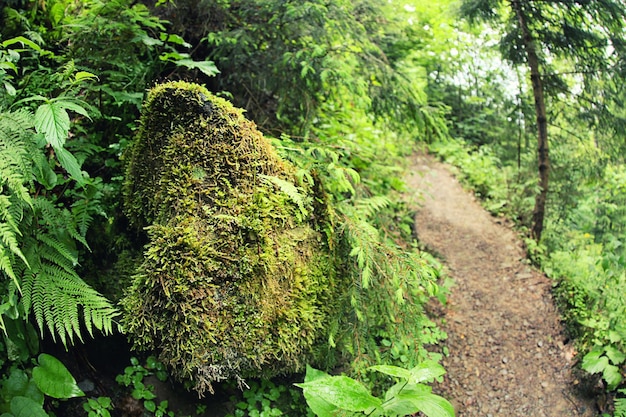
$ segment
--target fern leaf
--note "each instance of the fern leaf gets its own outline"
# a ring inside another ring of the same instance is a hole
[[[622,397],[620,398],[615,398],[614,401],[614,406],[615,408],[613,416],[616,417],[626,417],[626,398]],[[621,394],[626,394],[626,389],[621,389],[617,391]]]
[[[392,202],[390,198],[380,195],[382,196],[375,196],[368,198],[359,199],[354,203],[358,214],[364,219],[368,219],[372,217],[377,213],[392,204]]]
[[[33,267],[22,275],[23,296],[22,305],[27,314],[33,313],[41,334],[47,329],[55,341],[57,337],[64,345],[73,344],[76,338],[82,341],[81,320],[92,337],[94,327],[106,334],[113,333],[113,319],[119,314],[114,306],[104,297],[79,278],[74,269],[76,257],[71,249],[57,239],[49,235],[40,234],[34,239],[27,239],[28,250],[26,251]]]
[[[56,228],[65,230],[70,236],[88,248],[88,244],[85,238],[77,229],[76,220],[68,209],[60,209],[54,205],[51,201],[43,198],[37,198],[34,202],[34,211],[40,215],[41,219],[40,223],[47,225],[51,230]]]
[[[310,202],[310,198],[305,194],[301,193],[297,186],[290,182],[274,176],[261,175],[260,177],[270,183],[274,185],[282,192],[290,198],[298,207],[302,216],[302,218],[306,218],[308,214],[307,206]]]
[[[32,115],[28,112],[24,110],[14,112],[6,112],[0,113],[0,184],[6,184],[10,192],[15,194],[24,201],[30,203],[31,198],[24,184],[30,182],[31,164],[28,138],[33,132],[28,130],[32,128]]]
[[[8,248],[11,252],[19,257],[24,263],[28,265],[28,261],[20,249],[19,244],[17,238],[18,233],[7,223],[0,223],[0,239],[2,246]]]
[[[93,220],[90,208],[86,201],[79,201],[72,206],[72,212],[73,216],[76,220],[78,230],[82,236],[85,236],[89,227]]]
[[[19,204],[15,204],[9,196],[4,195],[0,195],[0,220],[6,222],[12,230],[14,230],[16,234],[20,234],[19,227],[17,219],[21,218],[23,214],[20,208],[21,208]]]
[[[21,291],[18,280],[13,268],[13,260],[9,251],[6,250],[6,247],[0,246],[0,271],[5,273],[6,275],[10,277],[12,281],[16,284],[18,288]]]
[[[73,267],[77,266],[78,260],[74,252],[70,250],[67,246],[62,243],[48,234],[38,233],[36,238],[45,245],[42,247],[49,250],[46,253],[51,257],[51,261],[69,271],[73,271]],[[65,263],[69,261],[69,264]]]

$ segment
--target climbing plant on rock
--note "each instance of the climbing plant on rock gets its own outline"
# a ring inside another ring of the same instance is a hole
[[[226,379],[242,380],[252,376],[269,376],[303,369],[306,363],[316,361],[316,347],[329,337],[323,332],[331,314],[337,314],[336,295],[346,284],[335,275],[328,236],[320,233],[326,222],[324,199],[310,183],[298,180],[295,168],[279,158],[270,144],[240,110],[196,84],[172,82],[151,89],[144,105],[139,132],[126,157],[125,208],[133,226],[147,229],[149,241],[131,287],[122,303],[125,311],[123,324],[136,349],[157,351],[160,359],[181,379],[190,381],[200,394],[212,390],[212,383]]]

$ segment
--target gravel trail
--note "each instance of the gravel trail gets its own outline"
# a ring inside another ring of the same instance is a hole
[[[576,388],[578,383],[573,373],[575,354],[573,346],[569,344],[552,298],[550,280],[529,265],[519,239],[502,221],[489,215],[477,202],[473,196],[465,191],[446,167],[429,155],[416,155],[407,180],[408,189],[417,190],[422,197],[414,202],[419,208],[416,218],[416,229],[420,242],[439,256],[456,283],[451,292],[448,305],[441,309],[439,319],[449,336],[447,343],[449,355],[444,361],[447,374],[443,383],[436,386],[436,390],[454,404],[458,417],[554,417],[597,416],[597,409],[593,401],[582,397]]]

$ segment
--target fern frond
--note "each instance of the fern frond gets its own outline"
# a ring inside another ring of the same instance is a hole
[[[86,200],[81,200],[72,205],[72,214],[75,220],[77,228],[81,236],[86,236],[87,231],[89,227],[93,220],[93,217],[91,213],[92,209]]]
[[[308,214],[307,206],[310,204],[311,198],[307,195],[301,192],[301,191],[297,186],[290,182],[277,177],[276,176],[260,175],[261,178],[277,187],[280,191],[289,197],[298,207],[302,216],[302,218],[306,218]]]
[[[59,210],[57,206],[51,201],[45,198],[36,198],[33,203],[33,207],[35,212],[41,217],[40,223],[45,224],[51,225],[55,225],[59,223]]]
[[[81,238],[73,237],[82,243],[88,248],[85,238],[87,231],[94,219],[94,215],[100,215],[106,217],[101,205],[102,193],[95,187],[86,187],[81,194],[81,198],[74,203],[71,208],[71,213],[77,233],[81,236]]]
[[[16,234],[20,234],[18,221],[23,217],[23,211],[20,204],[15,204],[9,196],[5,195],[0,195],[0,220],[5,222],[14,230]]]
[[[113,319],[118,315],[117,309],[104,297],[79,278],[74,269],[76,258],[71,249],[55,238],[41,234],[27,241],[31,246],[27,252],[32,259],[32,267],[22,275],[22,304],[27,315],[33,313],[42,337],[45,329],[50,332],[54,340],[58,337],[64,345],[74,343],[76,337],[82,341],[81,320],[92,337],[94,328],[106,334],[113,333]]]
[[[40,254],[45,253],[47,257],[41,256],[69,271],[73,271],[73,268],[77,265],[78,261],[76,254],[65,245],[50,235],[42,233],[37,233],[36,238],[44,244],[41,248]]]
[[[28,265],[28,262],[21,250],[17,239],[17,235],[19,235],[19,231],[14,230],[9,224],[4,222],[0,222],[0,247],[4,247],[24,261],[23,262]]]
[[[73,215],[69,210],[60,208],[54,205],[54,203],[47,199],[43,198],[38,198],[34,200],[34,210],[41,218],[40,223],[47,225],[51,230],[56,228],[65,230],[69,235],[69,236],[82,244],[86,247],[89,247],[84,235],[80,233],[76,224],[76,220]]]
[[[0,245],[0,271],[7,275],[17,286],[21,291],[17,277],[13,268],[14,261],[12,258],[12,252],[8,251],[6,247]]]
[[[626,417],[626,398],[622,397],[620,398],[615,398],[614,401],[614,405],[615,409],[614,412],[613,417]],[[626,389],[621,389],[617,391],[622,394],[626,394]]]
[[[357,213],[364,219],[368,219],[374,216],[374,215],[392,204],[391,198],[381,195],[367,198],[363,198],[358,200],[354,203]]]
[[[33,135],[32,129],[33,125],[32,121],[33,115],[26,110],[20,110],[13,112],[6,112],[0,113],[0,184],[6,184],[10,192],[16,194],[22,200],[30,204],[31,200],[30,194],[24,184],[31,182],[31,170],[30,147],[29,136]]]

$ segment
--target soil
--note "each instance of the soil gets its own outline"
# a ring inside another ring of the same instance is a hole
[[[416,231],[421,244],[440,257],[448,273],[455,281],[447,305],[430,309],[437,313],[441,325],[448,335],[447,346],[449,354],[442,362],[448,373],[434,389],[453,403],[459,417],[481,416],[568,417],[598,415],[598,406],[576,375],[576,351],[566,334],[551,294],[552,282],[529,264],[520,240],[504,220],[489,215],[469,192],[465,191],[446,166],[427,155],[416,155],[412,161],[406,187],[421,196],[416,217]]]

